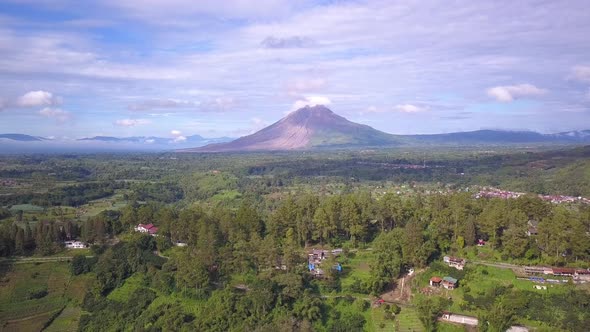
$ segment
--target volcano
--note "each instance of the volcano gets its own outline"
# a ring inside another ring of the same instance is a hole
[[[369,126],[352,122],[343,117],[336,114],[326,107],[321,105],[307,106],[289,114],[275,123],[253,134],[239,138],[228,143],[212,144],[199,148],[183,150],[189,152],[219,152],[242,151],[265,151],[302,150],[314,148],[361,147],[390,146],[399,144],[396,136],[377,130]]]

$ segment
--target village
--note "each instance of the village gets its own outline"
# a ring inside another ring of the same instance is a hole
[[[483,187],[479,192],[474,195],[474,198],[490,198],[511,199],[515,199],[520,197],[526,195],[526,193],[509,191],[490,187]],[[537,195],[541,200],[549,202],[556,204],[569,203],[577,203],[590,204],[590,198],[569,196],[565,195]]]

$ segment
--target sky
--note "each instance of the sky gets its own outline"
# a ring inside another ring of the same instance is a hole
[[[0,133],[19,133],[67,139],[100,135],[181,137],[197,134],[207,137],[236,137],[251,133],[306,105],[324,104],[346,118],[394,134],[436,133],[488,129],[531,130],[547,133],[590,128],[590,12],[587,1],[494,1],[452,0],[447,1],[231,0],[114,0],[92,1],[48,0],[1,0],[0,5]]]

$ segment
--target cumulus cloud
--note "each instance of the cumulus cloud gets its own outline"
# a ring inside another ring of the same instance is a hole
[[[291,108],[290,112],[292,112],[304,107],[307,106],[325,105],[326,106],[331,104],[331,100],[329,98],[322,96],[310,96],[306,97],[302,97],[305,99],[302,99],[295,101]]]
[[[45,117],[55,119],[58,123],[62,123],[71,120],[72,117],[70,112],[57,108],[52,108],[46,107],[39,111],[38,114]]]
[[[309,37],[301,36],[279,37],[269,36],[262,40],[260,45],[266,48],[274,49],[295,48],[302,48],[311,47],[315,45],[315,41]]]
[[[533,97],[543,95],[548,91],[537,87],[531,84],[518,84],[520,85],[503,86],[499,86],[487,89],[487,95],[501,102],[510,102],[516,99],[524,97]]]
[[[114,125],[124,127],[134,127],[136,126],[150,124],[151,122],[150,120],[144,119],[119,119],[114,122]]]
[[[36,91],[31,91],[26,93],[17,99],[16,106],[25,107],[50,106],[55,106],[61,104],[61,98],[54,95],[50,92],[40,90]]]
[[[571,77],[576,80],[586,82],[590,82],[590,66],[577,66],[572,69],[572,73]]]
[[[179,130],[173,129],[175,130],[171,130],[171,135],[175,137],[170,141],[173,143],[179,143],[183,142],[187,140],[187,137],[181,134],[183,133]]]

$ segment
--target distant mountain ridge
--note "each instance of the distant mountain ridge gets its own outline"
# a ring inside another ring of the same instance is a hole
[[[6,134],[0,134],[0,139],[7,139],[11,140],[24,142],[39,141],[44,141],[48,139],[42,137],[34,136],[23,134],[12,133],[8,133]]]
[[[197,152],[264,151],[279,151],[338,148],[370,148],[426,146],[463,146],[517,144],[590,144],[590,130],[569,131],[550,134],[543,134],[531,131],[481,130],[439,134],[415,135],[394,135],[383,132],[366,125],[352,122],[333,112],[323,105],[313,106],[307,106],[289,114],[273,124],[253,134],[236,139],[226,137],[214,138],[205,138],[199,135],[180,137],[133,136],[129,137],[98,136],[62,141],[36,136],[14,133],[0,134],[0,153],[57,152],[143,151],[147,152],[166,151]]]
[[[590,142],[590,130],[564,132],[553,134],[542,134],[535,132],[527,131],[483,130],[453,133],[420,135],[393,135],[375,129],[369,126],[352,122],[336,114],[324,106],[319,105],[314,107],[307,106],[291,113],[273,124],[255,133],[227,143],[212,144],[196,148],[181,150],[185,152],[215,152],[301,150],[319,148],[372,147],[417,146],[446,145],[477,145],[547,143],[585,143]]]
[[[202,143],[206,144],[218,142],[226,142],[232,140],[232,138],[225,137],[215,138],[205,138],[199,135],[193,135],[184,137],[180,140],[176,138],[170,138],[151,136],[137,136],[125,137],[103,136],[97,136],[78,139],[78,141],[90,141],[113,142],[143,143],[150,144],[164,144],[162,145],[177,143]]]
[[[202,146],[207,144],[232,141],[233,138],[224,137],[214,138],[205,138],[199,135],[169,137],[143,136],[122,137],[106,136],[97,136],[78,139],[53,139],[22,134],[0,134],[0,153],[58,153],[62,152],[75,153],[104,152],[117,152],[115,151],[128,152],[138,151],[147,152],[172,151],[179,149],[197,146]]]

